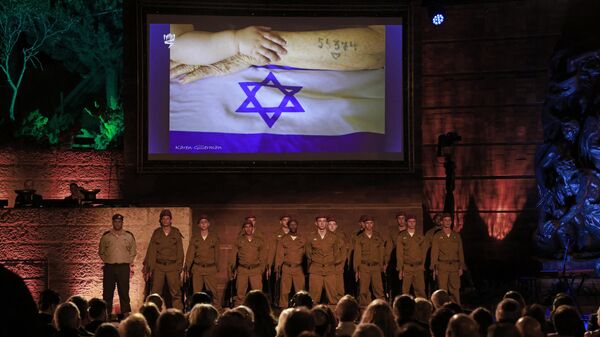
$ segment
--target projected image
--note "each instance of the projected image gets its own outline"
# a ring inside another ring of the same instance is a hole
[[[400,153],[402,148],[401,26],[363,25],[344,27],[287,30],[271,25],[251,25],[217,31],[203,30],[201,26],[189,24],[150,24],[150,38],[159,37],[164,49],[168,50],[169,96],[168,116],[169,154],[298,154],[301,160],[312,154],[347,154],[340,159],[362,159],[361,154],[371,154],[365,160],[379,153]],[[389,48],[393,43],[400,51],[396,56],[396,73],[391,72],[386,62],[389,58]],[[390,81],[390,76],[395,77],[400,86]],[[390,82],[394,91],[389,91]]]

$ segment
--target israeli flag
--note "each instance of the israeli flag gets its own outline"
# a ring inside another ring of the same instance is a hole
[[[379,147],[385,136],[385,69],[350,71],[341,71],[297,69],[277,66],[253,67],[223,76],[210,77],[182,85],[174,79],[170,84],[170,136],[171,150],[178,152],[178,144],[198,144],[209,145],[192,152],[246,153],[267,152],[353,152],[368,151],[372,147]]]

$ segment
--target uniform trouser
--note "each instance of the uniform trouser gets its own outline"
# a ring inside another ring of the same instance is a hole
[[[301,290],[304,290],[305,284],[305,276],[301,266],[296,267],[284,267],[282,270],[280,285],[279,304],[280,308],[287,308],[289,300],[289,294],[293,285],[295,293]]]
[[[320,303],[321,295],[323,288],[325,288],[325,292],[328,300],[328,304],[336,304],[338,300],[337,295],[336,276],[334,272],[324,275],[311,273],[309,276],[309,293],[315,303]]]
[[[359,273],[359,303],[362,307],[368,305],[371,301],[371,293],[369,289],[371,287],[373,295],[376,299],[383,299],[384,297],[383,287],[381,275],[381,271],[379,267],[370,267],[365,265],[361,265]]]
[[[409,294],[411,286],[412,285],[414,291],[415,297],[420,297],[427,298],[426,296],[425,289],[424,272],[423,270],[409,271],[405,270],[403,275],[402,292],[404,294]]]
[[[205,286],[209,293],[210,291],[213,298],[213,304],[217,309],[221,308],[222,299],[217,289],[216,273],[206,275],[202,275],[198,272],[194,272],[192,269],[193,275],[192,274],[193,289],[194,293],[201,292]]]
[[[335,275],[336,277],[336,296],[338,300],[345,295],[344,274],[344,267],[343,263],[340,267],[336,267]]]
[[[237,295],[235,301],[235,305],[241,305],[245,296],[247,292],[248,284],[250,284],[251,290],[262,290],[262,275],[261,270],[263,268],[259,267],[252,269],[247,269],[240,266],[238,269],[236,280],[236,285]]]
[[[112,314],[112,309],[115,286],[117,287],[119,297],[121,313],[126,313],[131,312],[129,289],[130,266],[127,262],[123,264],[105,264],[103,270],[103,299],[107,304],[107,312]]]
[[[437,270],[437,275],[439,288],[447,291],[455,303],[460,304],[460,278],[458,270],[446,270],[442,268]]]
[[[162,291],[166,280],[169,292],[172,298],[172,307],[183,311],[183,305],[181,296],[181,288],[180,273],[178,270],[172,271],[166,271],[162,270],[157,267],[153,272],[152,287],[151,293],[157,293],[162,295]]]

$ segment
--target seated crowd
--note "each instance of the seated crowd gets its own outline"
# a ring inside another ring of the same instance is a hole
[[[546,319],[544,307],[538,304],[526,304],[519,292],[509,291],[497,305],[494,314],[482,306],[470,312],[453,302],[446,291],[438,290],[428,299],[402,295],[396,297],[391,306],[384,300],[376,299],[362,310],[355,298],[345,294],[332,311],[332,306],[316,305],[306,291],[299,292],[290,301],[291,307],[283,310],[276,318],[265,294],[257,290],[249,292],[241,305],[220,313],[211,303],[211,296],[204,293],[196,293],[192,298],[192,310],[186,314],[176,309],[166,309],[162,298],[157,294],[150,295],[139,311],[118,322],[108,322],[107,305],[103,300],[94,297],[88,301],[81,296],[72,296],[62,304],[57,293],[51,290],[45,290],[40,297],[38,319],[43,330],[42,336],[155,337],[339,337],[343,336],[362,337],[582,337],[600,337],[597,322],[592,322],[587,332],[570,296],[562,293],[557,295],[553,304],[550,319]]]

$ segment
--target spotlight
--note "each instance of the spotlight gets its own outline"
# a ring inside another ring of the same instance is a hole
[[[443,13],[437,13],[433,15],[432,19],[432,23],[437,26],[437,25],[441,25],[444,21],[445,18]]]
[[[431,1],[427,3],[427,8],[429,16],[433,25],[439,26],[440,25],[445,21],[446,17],[446,13],[444,7],[440,2],[436,1]]]

